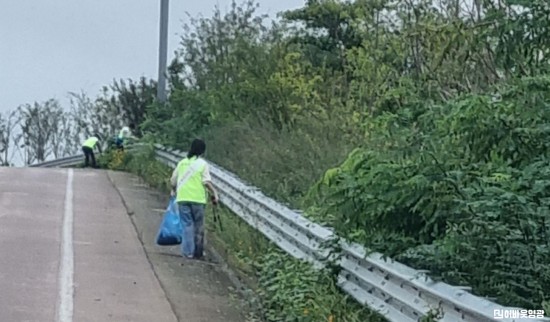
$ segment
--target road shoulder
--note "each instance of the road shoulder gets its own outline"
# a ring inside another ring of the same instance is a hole
[[[245,311],[239,298],[229,290],[233,285],[221,265],[211,260],[203,261],[186,260],[181,257],[177,246],[169,247],[155,245],[155,237],[165,209],[167,205],[168,197],[160,195],[151,189],[137,176],[123,172],[108,171],[107,174],[111,182],[118,192],[124,204],[131,219],[139,239],[145,251],[154,272],[167,295],[169,301],[179,321],[192,322],[221,321],[230,322],[245,321]]]

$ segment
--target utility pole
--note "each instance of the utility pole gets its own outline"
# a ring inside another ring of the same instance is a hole
[[[166,87],[166,81],[167,59],[167,45],[168,23],[168,18],[169,0],[161,0],[160,21],[159,46],[159,66],[158,73],[157,96],[157,100],[162,103],[165,103],[167,98]]]

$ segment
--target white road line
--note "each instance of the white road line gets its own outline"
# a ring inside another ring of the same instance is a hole
[[[57,317],[56,321],[61,322],[72,322],[73,318],[73,295],[74,291],[73,286],[74,264],[73,241],[73,169],[69,169],[67,180],[65,200],[65,207],[63,221],[62,246],[60,262],[61,262],[59,274],[59,293],[57,313]]]

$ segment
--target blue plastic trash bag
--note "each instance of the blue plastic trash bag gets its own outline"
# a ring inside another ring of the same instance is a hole
[[[183,227],[180,218],[177,207],[177,203],[175,197],[171,197],[167,208],[157,234],[156,241],[157,244],[162,246],[175,245],[181,244],[182,240]]]

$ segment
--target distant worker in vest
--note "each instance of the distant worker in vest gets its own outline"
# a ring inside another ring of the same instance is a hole
[[[85,156],[85,167],[88,167],[91,159],[92,165],[92,167],[97,168],[96,160],[95,157],[94,152],[94,148],[97,148],[98,152],[101,153],[101,148],[99,144],[97,143],[100,141],[100,137],[98,134],[94,134],[94,135],[85,140],[82,146],[82,150]]]
[[[129,138],[133,138],[133,136],[132,132],[135,128],[133,124],[130,124],[130,126],[125,126],[120,130],[118,135],[115,140],[115,144],[118,150],[124,150],[124,148],[125,140]]]
[[[206,149],[205,142],[199,139],[195,139],[192,143],[186,158],[180,161],[176,167],[171,177],[172,195],[175,195],[178,206],[179,213],[183,227],[183,237],[181,247],[181,251],[183,256],[190,259],[202,259],[204,256],[204,218],[205,207],[207,203],[207,190],[210,192],[211,200],[215,206],[218,202],[218,195],[211,182],[211,178],[208,163],[201,157],[204,153]]]

